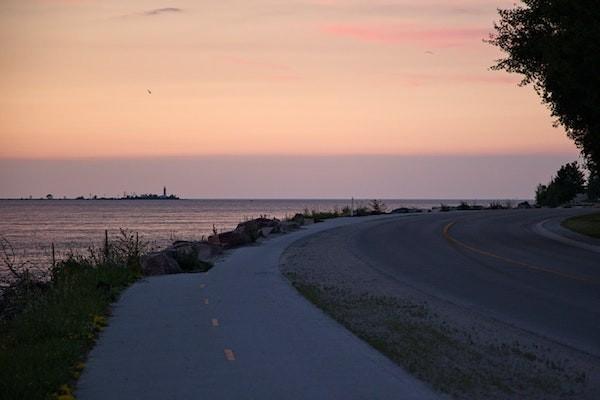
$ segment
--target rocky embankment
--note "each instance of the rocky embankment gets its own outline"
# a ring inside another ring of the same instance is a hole
[[[306,218],[301,214],[296,214],[292,219],[286,220],[263,218],[257,218],[240,223],[234,230],[213,234],[203,241],[176,241],[170,246],[160,251],[150,253],[141,257],[141,270],[144,275],[150,276],[189,272],[201,272],[210,269],[217,258],[226,250],[254,243],[261,239],[278,234],[284,234],[298,229],[303,225],[313,223],[311,219]]]

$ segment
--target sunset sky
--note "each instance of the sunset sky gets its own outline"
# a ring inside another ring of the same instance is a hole
[[[239,159],[292,156],[310,165],[312,157],[338,156],[405,157],[485,160],[485,156],[508,160],[515,156],[532,161],[523,186],[497,188],[508,195],[524,195],[531,185],[548,178],[563,160],[577,159],[577,152],[561,128],[553,128],[550,114],[530,87],[518,88],[518,77],[488,70],[500,53],[482,41],[492,30],[498,7],[510,7],[513,0],[225,0],[219,1],[27,0],[3,0],[0,5],[0,135],[1,197],[22,195],[29,175],[19,175],[23,165],[74,160],[81,162],[142,159],[139,169],[152,160],[231,158],[232,175],[244,164]],[[443,193],[429,191],[410,193],[397,189],[387,195],[448,197]],[[69,173],[46,170],[48,181],[69,179]],[[82,185],[64,190],[65,194],[88,193],[94,188]],[[107,188],[117,194],[136,185],[133,174],[128,188],[122,183]],[[477,191],[464,186],[458,192],[492,195],[491,191]],[[274,192],[268,182],[251,195]],[[205,192],[187,188],[180,190],[196,197]],[[31,186],[30,193],[47,190]],[[160,188],[163,182],[148,182]]]

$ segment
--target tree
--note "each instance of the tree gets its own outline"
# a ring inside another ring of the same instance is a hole
[[[600,175],[591,175],[588,179],[587,194],[588,192],[588,199],[592,201],[596,201],[600,200]]]
[[[523,75],[522,85],[532,84],[536,91],[550,108],[552,116],[556,118],[555,125],[564,125],[568,134],[582,152],[593,175],[600,175],[600,0],[522,0],[523,4],[511,9],[499,10],[500,21],[495,24],[496,33],[492,35],[489,42],[507,53],[507,58],[497,60],[494,70],[502,70]]]
[[[556,175],[548,185],[538,185],[536,192],[536,201],[537,205],[555,207],[564,204],[574,199],[577,194],[585,192],[585,177],[583,172],[577,162],[573,162],[564,165],[558,170]]]

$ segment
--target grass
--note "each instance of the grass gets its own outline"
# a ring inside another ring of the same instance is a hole
[[[359,217],[385,213],[385,206],[382,201],[373,200],[371,207],[360,206],[356,207],[353,212],[350,207],[346,206],[341,209],[335,208],[329,211],[311,210],[305,209],[302,215],[306,218],[311,218],[318,222],[330,219],[342,217],[348,217],[353,215]]]
[[[86,258],[70,256],[52,269],[50,280],[41,282],[25,275],[17,283],[3,293],[0,324],[0,397],[10,399],[43,399],[56,398],[62,400],[73,399],[72,388],[84,366],[85,357],[106,324],[110,304],[116,300],[123,289],[135,281],[139,275],[137,266],[115,261],[105,262],[93,257]]]
[[[569,218],[562,222],[563,226],[571,230],[581,234],[596,238],[600,238],[600,213],[595,213]]]
[[[319,285],[305,280],[297,273],[287,271],[286,276],[303,296],[383,354],[418,378],[431,384],[434,388],[459,399],[476,399],[480,398],[499,399],[512,398],[518,394],[520,398],[552,398],[573,394],[581,388],[586,376],[580,372],[568,371],[556,363],[555,368],[549,368],[551,361],[545,357],[537,356],[518,343],[490,343],[483,345],[469,332],[461,332],[442,321],[428,309],[427,304],[419,304],[395,297],[373,295],[366,293],[358,294],[347,289]]]

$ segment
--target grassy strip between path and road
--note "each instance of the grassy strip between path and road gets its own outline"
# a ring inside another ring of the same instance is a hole
[[[567,219],[562,222],[562,226],[563,226],[575,232],[592,237],[596,238],[600,238],[600,213],[594,213],[581,216],[574,217]]]
[[[395,297],[359,293],[333,286],[324,286],[305,280],[299,273],[285,272],[286,276],[301,294],[352,332],[416,377],[430,384],[436,389],[448,394],[457,399],[510,399],[514,398],[543,399],[568,398],[579,395],[587,378],[585,372],[571,369],[566,361],[553,359],[543,348],[532,349],[517,341],[510,342],[494,341],[482,342],[475,331],[464,332],[443,321],[429,309],[427,305]]]

